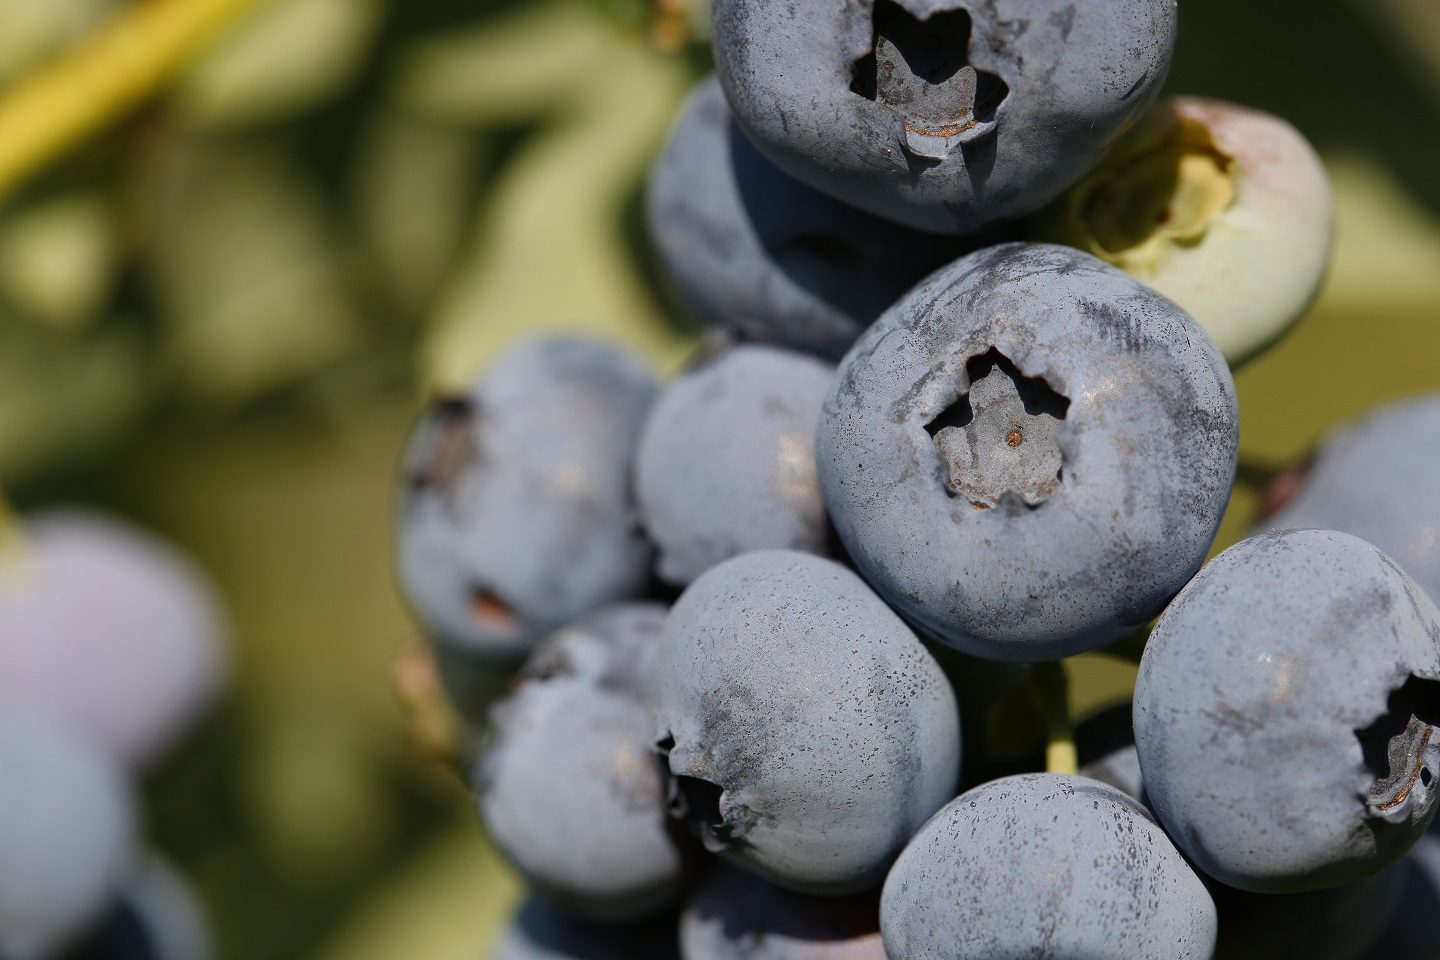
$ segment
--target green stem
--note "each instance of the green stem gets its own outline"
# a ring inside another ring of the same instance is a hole
[[[1069,681],[1062,661],[1055,661],[1034,665],[1033,675],[1041,693],[1042,708],[1045,712],[1046,730],[1046,772],[1072,775],[1078,772],[1078,760],[1072,727],[1069,715]]]
[[[1153,625],[1153,621],[1140,627],[1104,648],[1100,652],[1113,657],[1138,664],[1141,659]]]
[[[1271,463],[1263,463],[1252,460],[1242,460],[1237,464],[1236,481],[1238,485],[1251,489],[1263,491],[1278,477],[1287,470],[1290,466]]]

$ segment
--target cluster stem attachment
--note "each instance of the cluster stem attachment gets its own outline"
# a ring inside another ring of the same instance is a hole
[[[1034,680],[1040,692],[1045,718],[1046,735],[1045,766],[1047,772],[1072,775],[1078,773],[1078,758],[1069,711],[1069,680],[1062,660],[1037,664],[1032,668]]]

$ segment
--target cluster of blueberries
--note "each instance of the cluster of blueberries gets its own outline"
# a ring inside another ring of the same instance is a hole
[[[159,855],[146,849],[141,837],[138,783],[212,705],[226,674],[223,616],[209,584],[184,555],[150,535],[99,514],[67,510],[36,513],[12,521],[0,515],[0,844],[0,957],[4,960],[203,960],[211,955],[210,937],[199,904],[180,875]]]
[[[1276,118],[1212,100],[1155,101],[1176,40],[1175,0],[805,0],[714,0],[715,78],[693,94],[650,178],[647,207],[655,250],[681,304],[711,332],[693,364],[664,386],[617,348],[577,338],[531,339],[503,353],[465,395],[434,403],[405,451],[398,529],[400,579],[457,710],[483,731],[471,778],[488,833],[535,891],[496,946],[496,960],[724,960],[1299,957],[1432,956],[1440,917],[1440,842],[1429,839],[1440,751],[1440,396],[1385,409],[1329,438],[1313,462],[1276,479],[1271,515],[1252,536],[1206,563],[1237,475],[1238,415],[1231,369],[1266,348],[1305,312],[1328,265],[1332,208],[1323,169],[1304,139]],[[1144,646],[1132,703],[1068,731],[1063,657]]]

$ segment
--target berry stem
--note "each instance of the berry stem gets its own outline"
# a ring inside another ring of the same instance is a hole
[[[263,0],[152,0],[126,5],[119,14],[70,52],[35,70],[0,96],[0,198],[60,155],[137,107],[207,48],[207,44],[242,13]]]
[[[650,29],[651,42],[656,49],[666,53],[672,53],[681,49],[687,41],[689,33],[688,23],[690,15],[689,0],[655,0],[653,5]]]
[[[1033,675],[1040,692],[1046,723],[1046,770],[1051,773],[1074,774],[1078,772],[1078,760],[1069,713],[1069,680],[1062,661],[1040,663],[1033,667]]]
[[[1152,624],[1147,623],[1104,648],[1102,652],[1110,656],[1138,664],[1142,657],[1150,632]]]
[[[1269,487],[1275,480],[1287,470],[1289,466],[1243,459],[1237,464],[1236,479],[1237,485],[1248,488],[1262,491]]]

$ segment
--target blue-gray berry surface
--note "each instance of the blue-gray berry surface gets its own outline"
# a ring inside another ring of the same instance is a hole
[[[117,762],[92,743],[26,712],[8,709],[0,710],[0,957],[46,957],[76,937],[101,916],[121,887],[133,853],[136,826],[133,788]]]
[[[678,960],[679,954],[675,922],[668,917],[638,925],[617,926],[593,924],[562,912],[540,898],[532,895],[498,938],[489,955],[489,960]]]
[[[1112,787],[1083,777],[1054,774],[1024,774],[990,782],[961,795],[933,817],[908,845],[886,879],[881,902],[881,923],[888,960],[987,960],[1047,957],[1128,960],[1206,960],[1214,950],[1217,928],[1215,905],[1201,880],[1141,806]]]
[[[1112,143],[1153,101],[1167,72],[1176,35],[1176,0],[987,0],[968,3],[949,0],[713,0],[715,66],[737,120],[761,151],[788,173],[849,203],[921,229],[962,233],[1033,212],[1088,172]]]
[[[1102,646],[1156,615],[1203,563],[1229,498],[1237,458],[1238,418],[1233,382],[1218,348],[1182,310],[1116,269],[1068,247],[1011,244],[974,253],[928,278],[872,326],[841,363],[821,418],[816,447],[822,488],[836,531],[862,574],[890,602],[941,639],[972,655],[1013,661],[1054,659]]]
[[[404,490],[398,516],[399,576],[405,595],[425,630],[438,642],[496,658],[523,656],[544,634],[604,604],[638,596],[648,584],[652,550],[640,529],[631,493],[630,468],[644,418],[657,389],[653,377],[641,364],[613,346],[583,339],[556,337],[524,341],[500,356],[466,396],[433,404],[412,433],[404,459]]]
[[[872,321],[914,283],[964,251],[955,239],[912,230],[842,203],[799,182],[766,160],[736,127],[716,80],[705,81],[689,99],[647,183],[648,228],[656,253],[683,307],[702,325],[732,331],[747,340],[776,343],[837,359]]]
[[[879,930],[878,897],[872,892],[846,897],[811,897],[781,889],[750,873],[722,864],[715,866],[687,905],[680,922],[682,960],[886,960]]]
[[[552,678],[571,678],[585,682],[599,689],[617,693],[648,703],[656,661],[660,651],[668,608],[658,603],[624,603],[602,608],[552,634],[539,644],[522,669],[521,680],[543,682]]]
[[[1391,557],[1440,604],[1440,395],[1430,395],[1386,406],[1332,433],[1321,446],[1296,496],[1266,523],[1271,529],[1300,528],[1335,529],[1366,539]]]
[[[653,406],[642,435],[636,463],[636,492],[643,524],[658,550],[658,573],[665,581],[684,585],[715,565],[736,555],[762,549],[792,549],[825,554],[829,531],[815,464],[815,430],[834,367],[806,355],[771,347],[739,345],[725,351],[666,385]]]
[[[679,598],[668,619],[658,675],[654,735],[670,775],[672,811],[697,831],[709,849],[796,891],[832,895],[858,891],[877,884],[900,848],[925,819],[954,795],[960,759],[958,710],[952,690],[936,661],[902,621],[853,572],[829,560],[789,550],[745,554],[704,573]]]
[[[1440,612],[1419,587],[1379,550],[1355,537],[1331,531],[1305,530],[1262,534],[1220,553],[1181,593],[1155,626],[1143,656],[1134,698],[1134,729],[1147,798],[1169,833],[1198,867],[1222,882],[1258,893],[1297,892],[1348,883],[1377,872],[1412,846],[1434,815],[1440,744]]]
[[[226,625],[216,594],[200,570],[173,547],[140,530],[103,515],[77,510],[51,510],[23,517],[23,551],[12,564],[0,556],[0,703],[21,704],[77,731],[129,765],[144,766],[161,758],[214,703],[227,673]]]
[[[660,635],[650,609],[638,608],[627,612],[607,611],[589,622],[598,625],[560,632],[537,651],[514,692],[492,709],[490,735],[476,763],[474,782],[480,813],[493,841],[534,886],[573,910],[603,921],[631,920],[655,913],[682,896],[684,865],[677,827],[668,818],[661,777],[651,747],[651,728],[643,690],[632,671],[654,661],[653,643]],[[641,625],[643,632],[628,636],[626,622],[613,623],[619,618]]]

